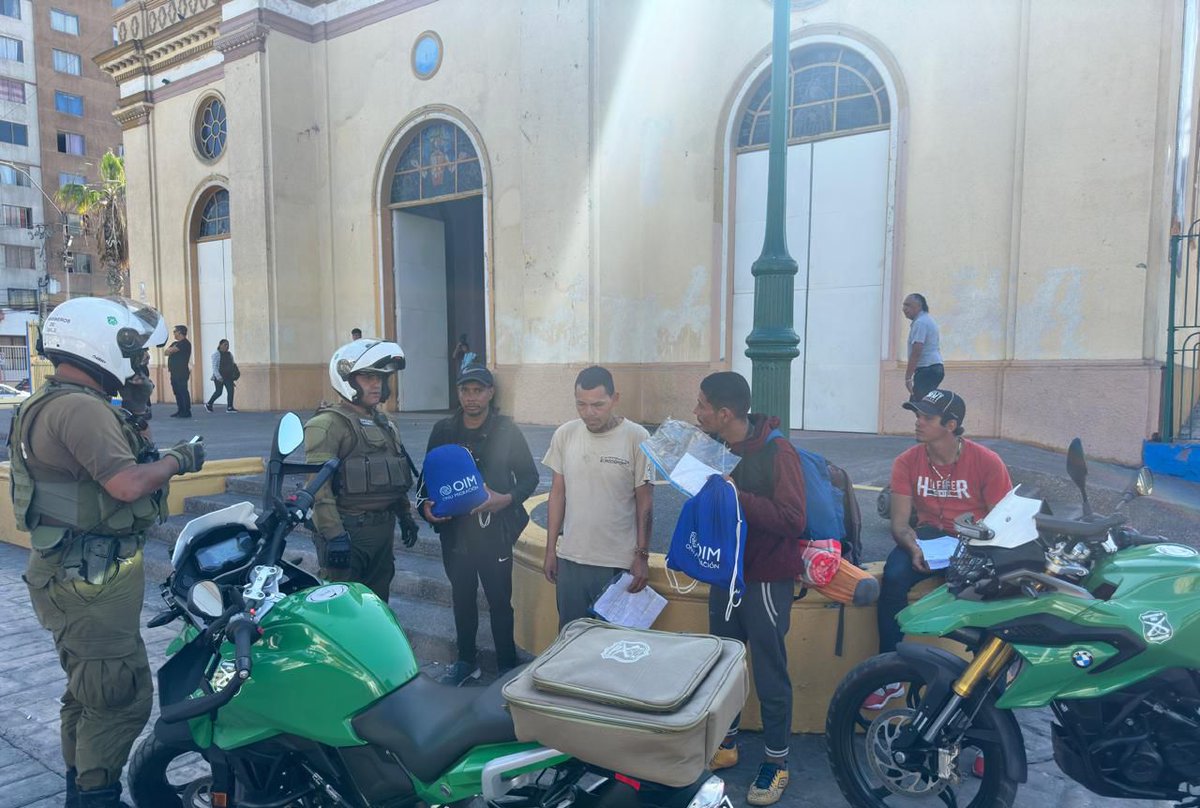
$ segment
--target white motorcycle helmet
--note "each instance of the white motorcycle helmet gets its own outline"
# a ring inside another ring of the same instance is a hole
[[[389,375],[405,368],[405,356],[400,346],[393,342],[365,339],[359,339],[342,346],[332,356],[329,366],[330,383],[334,390],[343,398],[353,403],[358,403],[361,391],[353,384],[352,376],[359,373],[373,373],[385,375],[381,401],[386,401],[390,394]]]
[[[68,300],[53,309],[42,324],[38,350],[53,362],[66,361],[89,373],[108,393],[114,393],[137,371],[133,360],[140,359],[147,348],[165,345],[169,334],[165,321],[156,309],[122,297],[97,298],[87,297]]]

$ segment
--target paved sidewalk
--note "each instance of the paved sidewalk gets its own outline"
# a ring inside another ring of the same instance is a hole
[[[0,658],[0,808],[61,806],[63,784],[58,729],[58,701],[64,682],[49,635],[37,626],[21,576],[27,557],[27,550],[0,543],[0,646],[5,652]],[[1156,803],[1109,800],[1097,798],[1062,775],[1051,759],[1047,712],[1021,714],[1030,764],[1030,779],[1019,791],[1017,805],[1053,805],[1057,808],[1116,808],[1120,806],[1150,806]],[[205,435],[212,458],[266,455],[278,413],[209,414],[200,408],[192,422],[155,421],[159,444],[168,445],[196,434]],[[869,485],[886,482],[891,459],[911,443],[911,438],[795,432],[792,438],[822,453],[849,470],[856,482]],[[1135,501],[1130,509],[1132,522],[1148,532],[1160,532],[1191,544],[1200,544],[1200,486],[1164,478],[1153,499]],[[791,785],[780,805],[786,808],[804,805],[845,806],[830,773],[821,736],[796,736],[792,738]],[[1063,454],[1003,441],[984,441],[1001,453],[1017,476],[1039,484],[1049,499],[1075,504],[1078,496],[1065,480]],[[1132,472],[1112,464],[1091,463],[1092,500],[1098,509],[1109,507]],[[760,758],[758,734],[744,733],[741,765],[724,773],[735,803],[741,805]],[[885,524],[874,515],[872,491],[860,493],[868,536],[868,558],[880,558],[889,545]],[[431,414],[401,414],[401,429],[419,463],[431,426],[439,416]],[[170,626],[143,632],[154,668],[163,662],[165,647],[177,629]],[[522,426],[536,458],[542,457],[554,429],[549,426]],[[149,581],[144,619],[158,609],[156,581]],[[665,511],[655,523],[670,534],[674,516]],[[0,413],[0,432],[7,432],[9,413]],[[663,494],[666,511],[675,502]],[[550,481],[543,474],[543,489]]]

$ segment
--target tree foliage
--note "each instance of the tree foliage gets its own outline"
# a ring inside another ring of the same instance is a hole
[[[128,258],[127,225],[125,206],[126,178],[123,158],[116,156],[110,148],[100,160],[98,184],[65,184],[56,194],[56,199],[65,212],[81,216],[84,237],[94,239],[98,249],[100,262],[106,273],[107,283],[111,294],[127,294]]]

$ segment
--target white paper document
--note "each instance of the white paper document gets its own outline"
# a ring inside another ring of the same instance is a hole
[[[721,475],[720,471],[701,461],[690,453],[683,455],[674,469],[670,474],[670,481],[690,495],[695,496],[703,487],[711,475],[716,474]]]
[[[633,580],[632,574],[625,572],[598,597],[592,608],[598,617],[610,623],[630,628],[649,628],[667,604],[667,600],[653,589],[647,586],[637,593],[632,593],[627,590]]]
[[[947,568],[951,557],[959,544],[959,538],[948,536],[943,536],[931,539],[918,539],[917,542],[921,549],[928,565],[931,570],[938,570]]]

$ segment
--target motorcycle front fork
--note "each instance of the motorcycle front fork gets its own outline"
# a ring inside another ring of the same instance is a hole
[[[936,714],[920,723],[916,728],[925,742],[933,744],[947,724],[956,716],[963,701],[971,696],[980,682],[990,682],[999,677],[1012,658],[1013,648],[998,637],[991,637],[984,645],[964,671],[951,685],[951,696]]]

